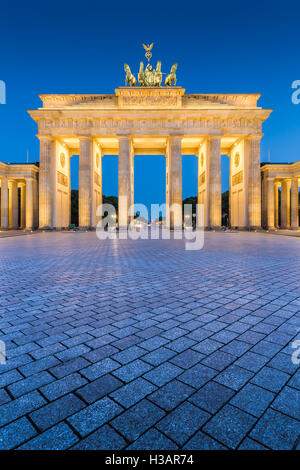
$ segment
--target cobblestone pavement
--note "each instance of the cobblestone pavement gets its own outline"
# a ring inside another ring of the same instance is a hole
[[[300,369],[292,360],[292,344],[300,328],[300,239],[254,233],[205,233],[205,248],[200,251],[184,251],[184,241],[131,240],[99,241],[94,233],[38,233],[28,237],[5,238],[0,241],[0,338],[7,345],[7,365],[0,365],[0,449],[225,449],[300,449]]]

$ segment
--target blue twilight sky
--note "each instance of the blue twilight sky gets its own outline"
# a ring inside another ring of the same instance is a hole
[[[1,26],[0,33],[0,79],[7,83],[7,105],[0,105],[0,162],[26,162],[26,149],[29,149],[29,161],[37,161],[39,150],[36,125],[25,111],[40,106],[39,93],[112,93],[117,86],[124,85],[123,62],[129,63],[133,71],[137,71],[140,60],[144,58],[142,43],[154,42],[153,61],[162,60],[162,72],[168,72],[173,62],[178,61],[178,83],[190,93],[227,93],[258,92],[262,94],[258,105],[275,110],[264,126],[265,136],[262,141],[262,161],[266,161],[270,150],[271,161],[300,161],[300,106],[291,103],[291,83],[300,78],[299,43],[299,4],[295,1],[276,2],[263,0],[248,2],[227,0],[210,2],[204,1],[164,2],[155,0],[144,2],[132,0],[128,2],[92,0],[78,1],[42,1],[2,2],[0,9]],[[156,156],[148,157],[136,156],[135,161],[135,202],[165,202],[165,178],[164,157]],[[117,194],[117,157],[107,155],[103,160],[103,190],[106,195]],[[183,197],[196,195],[196,156],[183,156]],[[223,190],[228,188],[228,158],[222,157],[222,182]],[[78,158],[72,157],[72,187],[77,185]]]

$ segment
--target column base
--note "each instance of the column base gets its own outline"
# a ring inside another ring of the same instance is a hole
[[[91,226],[80,226],[77,228],[81,231],[91,231],[95,230],[95,228]]]
[[[300,229],[300,227],[298,226],[293,226],[292,225],[291,230],[295,230],[293,231],[297,230],[296,231]]]
[[[39,226],[38,230],[39,229],[40,230],[49,231],[53,231],[53,228],[49,226]]]

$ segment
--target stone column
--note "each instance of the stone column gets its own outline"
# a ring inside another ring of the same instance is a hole
[[[34,225],[33,220],[33,196],[34,198],[33,191],[33,179],[29,178],[27,179],[26,177],[26,230],[32,230]]]
[[[35,177],[33,180],[33,212],[34,210],[33,219],[33,226],[35,229],[37,228],[39,224],[38,222],[39,206],[39,198],[38,185],[38,181]]]
[[[118,220],[119,230],[126,230],[129,222],[129,217],[128,212],[129,208],[133,201],[131,200],[132,194],[132,167],[131,144],[129,136],[120,136],[119,139],[119,146],[118,169]]]
[[[182,230],[182,162],[181,141],[181,137],[177,136],[171,136],[169,139],[169,189],[170,193],[169,197],[171,209],[173,208],[170,213],[170,227],[175,230]]]
[[[90,137],[80,137],[80,145],[79,168],[79,227],[82,229],[87,229],[91,228],[92,202],[91,186],[92,187],[91,181],[92,173],[91,175],[92,163],[92,142]]]
[[[299,228],[299,195],[298,182],[298,178],[293,178],[291,184],[291,229],[294,230],[298,230]]]
[[[20,210],[21,216],[21,222],[20,224],[21,228],[25,228],[26,224],[26,183],[22,183],[21,186],[21,212]]]
[[[52,212],[53,198],[56,198],[56,193],[52,194],[51,162],[54,152],[54,142],[51,137],[47,137],[39,136],[40,142],[40,149],[39,184],[39,228],[44,229],[48,229],[52,227]]]
[[[274,184],[274,225],[277,229],[279,226],[279,201],[278,190],[279,184],[280,183],[276,182]]]
[[[221,194],[221,141],[220,137],[210,137],[207,144],[207,164],[209,169],[208,176],[208,187],[207,201],[209,213],[209,227],[214,228],[220,228],[222,223]]]
[[[250,228],[261,228],[261,184],[260,161],[260,136],[251,136],[247,138],[245,143],[248,147],[248,167],[249,171],[248,173],[249,177],[248,192],[248,219]]]
[[[281,186],[281,227],[282,229],[286,229],[290,227],[290,184],[288,180],[283,180]]]
[[[6,177],[3,177],[1,183],[1,229],[8,229],[9,215],[8,211],[9,203],[8,185],[8,181]]]
[[[19,205],[18,198],[18,184],[16,180],[12,180],[11,182],[10,193],[11,215],[11,228],[13,229],[17,229],[18,227],[18,209]]]
[[[272,178],[268,178],[267,181],[267,228],[270,229],[274,229],[275,222],[274,221],[274,179]]]

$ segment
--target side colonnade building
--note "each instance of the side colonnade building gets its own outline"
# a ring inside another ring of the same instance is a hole
[[[263,163],[261,167],[262,181],[262,188],[263,192],[262,197],[263,222],[263,227],[270,229],[278,228],[295,230],[299,230],[299,193],[300,171],[300,161],[293,163]]]
[[[38,182],[39,168],[38,164],[7,164],[0,161],[0,181],[1,197],[0,225],[1,229],[16,229],[21,228],[31,230],[38,227],[38,213],[39,207],[38,196]]]

